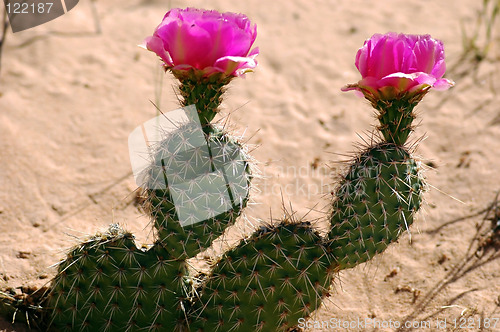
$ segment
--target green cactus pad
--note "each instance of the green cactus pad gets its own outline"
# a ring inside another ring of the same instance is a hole
[[[224,254],[214,267],[212,273],[204,283],[201,293],[201,297],[190,316],[193,320],[191,324],[191,331],[233,331],[264,332],[285,331],[298,325],[298,319],[307,317],[321,305],[322,299],[326,296],[332,280],[334,263],[325,246],[322,237],[307,223],[290,223],[284,222],[276,226],[263,227],[248,238],[241,241],[238,246]]]
[[[419,171],[418,164],[403,147],[388,143],[381,143],[365,150],[352,163],[347,174],[342,180],[334,195],[333,210],[330,220],[331,224],[331,229],[329,233],[330,245],[332,252],[336,258],[339,270],[352,267],[369,260],[375,255],[384,251],[390,243],[396,241],[403,232],[409,228],[413,221],[414,214],[420,207],[424,183]]]
[[[164,139],[156,148],[145,186],[145,208],[153,218],[159,239],[172,256],[180,259],[192,257],[209,247],[216,238],[220,236],[229,225],[233,224],[247,203],[249,194],[251,176],[248,156],[240,143],[230,136],[214,128],[207,139],[199,129],[184,126]],[[196,141],[203,140],[203,144]]]
[[[124,231],[117,225],[111,225],[106,233],[97,235],[72,249],[66,258],[60,265],[47,301],[51,316],[47,318],[51,330],[66,331],[182,331],[183,319],[181,308],[184,290],[187,285],[184,277],[187,273],[185,262],[171,259],[168,252],[159,245],[154,245],[148,250],[136,247],[132,234]]]

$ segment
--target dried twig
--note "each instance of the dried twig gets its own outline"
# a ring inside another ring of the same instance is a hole
[[[3,13],[2,24],[2,31],[0,39],[0,74],[1,72],[1,66],[2,54],[3,46],[5,42],[8,26],[8,24],[7,13],[6,8]]]

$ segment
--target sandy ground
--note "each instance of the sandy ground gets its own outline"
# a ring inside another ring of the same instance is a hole
[[[332,295],[314,316],[314,320],[343,323],[371,318],[380,325],[351,326],[350,331],[397,331],[396,325],[388,325],[390,321],[415,323],[413,331],[447,331],[480,330],[479,319],[500,318],[500,255],[491,245],[481,250],[474,236],[500,186],[500,95],[500,56],[498,23],[493,32],[494,41],[485,60],[475,67],[469,58],[461,61],[464,52],[462,26],[472,35],[482,1],[457,0],[313,1],[283,0],[211,1],[109,0],[96,2],[97,21],[89,0],[82,0],[70,13],[44,25],[6,37],[0,81],[0,263],[0,289],[45,285],[56,272],[51,266],[64,256],[64,251],[81,237],[104,228],[111,222],[121,223],[138,235],[139,241],[148,242],[147,219],[134,203],[136,186],[131,175],[127,143],[128,133],[157,114],[150,101],[155,101],[165,112],[178,107],[171,77],[161,74],[156,56],[137,47],[153,30],[169,8],[191,6],[246,13],[258,25],[259,67],[255,72],[232,82],[220,117],[230,116],[231,126],[257,148],[252,152],[264,177],[254,182],[253,204],[245,213],[252,223],[280,216],[282,203],[309,219],[326,218],[333,177],[356,143],[368,138],[375,120],[368,103],[351,93],[342,93],[339,88],[360,78],[353,61],[356,51],[372,33],[392,31],[425,34],[444,40],[449,70],[446,76],[456,81],[456,87],[446,92],[431,92],[419,106],[421,124],[413,136],[413,143],[423,137],[416,151],[427,170],[425,174],[429,184],[425,207],[408,234],[374,261],[340,273]],[[0,331],[25,331],[24,327],[0,321]],[[307,329],[313,331],[346,330],[330,327]],[[447,326],[439,329],[436,322],[446,320]],[[461,318],[470,318],[466,325],[458,326]],[[486,234],[489,224],[479,230]]]

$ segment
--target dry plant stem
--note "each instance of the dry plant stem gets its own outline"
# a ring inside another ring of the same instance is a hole
[[[5,9],[3,13],[2,24],[2,35],[0,39],[0,75],[1,73],[1,67],[2,56],[3,46],[5,42],[7,32],[8,24],[7,16],[7,12]]]
[[[480,63],[487,59],[495,36],[494,35],[497,19],[500,14],[500,0],[483,0],[483,4],[481,10],[476,13],[476,23],[474,27],[466,27],[462,22],[461,26],[462,42],[463,51],[458,60],[449,68],[448,72],[453,73],[456,80],[464,77],[468,75],[472,72],[476,75]],[[471,31],[470,35],[468,31]]]
[[[99,17],[96,5],[96,0],[91,0],[90,3],[92,14],[94,18],[94,22],[96,33],[97,34],[101,34],[102,32],[102,28]]]

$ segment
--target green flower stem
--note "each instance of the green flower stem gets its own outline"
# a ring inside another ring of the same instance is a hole
[[[394,100],[379,100],[374,106],[379,112],[378,118],[380,122],[380,126],[377,127],[382,133],[386,142],[395,144],[399,146],[403,146],[407,140],[408,136],[413,130],[412,122],[416,118],[413,110],[417,103],[411,103],[406,99],[398,99]]]
[[[221,78],[215,77],[210,78],[194,79],[185,76],[181,78],[179,77],[181,83],[179,86],[180,95],[182,96],[181,104],[184,106],[195,104],[198,112],[200,122],[203,130],[207,135],[213,131],[210,123],[218,112],[222,100],[222,96],[225,91],[225,87],[230,81],[232,77]]]

